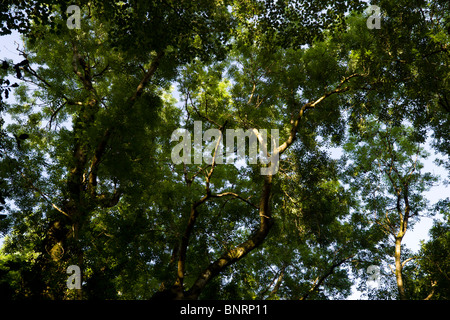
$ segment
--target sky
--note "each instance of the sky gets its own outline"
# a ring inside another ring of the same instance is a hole
[[[443,168],[438,166],[433,162],[436,157],[444,158],[442,156],[436,155],[430,144],[431,139],[429,136],[425,147],[429,151],[431,155],[424,163],[424,167],[422,172],[430,172],[441,177],[441,181],[434,186],[427,192],[425,194],[431,204],[433,204],[440,200],[450,196],[450,188],[444,185],[443,181],[448,178],[448,172]],[[433,218],[424,217],[415,225],[413,230],[408,230],[404,238],[404,242],[407,247],[413,251],[418,251],[420,248],[420,242],[429,238],[428,232],[433,224]],[[19,62],[23,59],[16,50],[18,46],[21,48],[23,47],[19,34],[14,31],[12,35],[2,36],[0,38],[0,59],[7,58],[12,59],[15,63]],[[331,149],[331,156],[335,158],[339,157],[342,152],[338,149]],[[355,291],[349,299],[356,299],[360,297],[360,293]],[[10,94],[9,102],[14,102],[14,97]],[[0,249],[4,240],[0,236]],[[3,116],[8,123],[8,117],[3,114]],[[448,155],[445,159],[448,161]]]

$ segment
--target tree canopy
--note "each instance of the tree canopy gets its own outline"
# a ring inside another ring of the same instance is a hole
[[[345,299],[355,285],[371,299],[449,299],[449,198],[443,195],[438,203],[432,205],[424,195],[440,178],[423,170],[423,161],[431,155],[424,147],[429,136],[434,151],[448,157],[439,163],[448,170],[450,114],[450,5],[448,1],[372,1],[381,9],[380,29],[367,28],[370,15],[364,1],[272,1],[268,0],[178,1],[79,1],[80,28],[69,28],[66,1],[2,1],[1,35],[17,29],[23,37],[19,64],[3,58],[0,71],[2,91],[1,112],[12,120],[1,123],[0,157],[0,231],[5,238],[0,254],[0,296],[9,299]],[[436,217],[428,240],[417,253],[407,249],[401,240],[423,216]],[[67,288],[67,268],[72,265],[80,267],[81,289]],[[369,287],[370,266],[380,267],[379,287]],[[176,164],[171,156],[178,142],[181,147],[185,161]],[[258,145],[258,161],[251,161],[251,144]],[[275,171],[264,159],[276,157]],[[330,147],[342,150],[339,158],[331,154]],[[247,152],[239,153],[241,137]]]

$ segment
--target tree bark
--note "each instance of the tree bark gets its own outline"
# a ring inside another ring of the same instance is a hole
[[[395,273],[397,285],[399,293],[400,300],[405,300],[406,298],[405,294],[405,290],[403,281],[402,272],[401,249],[401,244],[403,236],[403,235],[402,231],[396,236],[395,241],[395,251],[394,255],[395,259]]]

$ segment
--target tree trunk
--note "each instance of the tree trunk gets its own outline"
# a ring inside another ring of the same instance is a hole
[[[402,271],[401,250],[401,244],[403,236],[403,234],[401,233],[395,237],[395,255],[394,253],[395,260],[395,272],[397,285],[399,293],[400,300],[404,300],[406,299],[405,292],[404,283],[403,285]]]

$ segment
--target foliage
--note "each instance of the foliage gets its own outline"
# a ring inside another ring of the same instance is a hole
[[[369,30],[366,25],[367,16],[360,1],[127,1],[79,1],[82,12],[81,29],[67,29],[66,2],[50,1],[2,2],[3,34],[14,28],[12,21],[19,18],[18,30],[23,33],[24,47],[19,52],[23,59],[18,65],[6,60],[0,74],[3,79],[15,77],[17,81],[3,80],[4,95],[14,92],[15,101],[5,99],[2,111],[12,118],[2,130],[0,174],[0,203],[7,216],[0,221],[0,232],[6,236],[0,259],[0,295],[13,299],[148,299],[152,298],[227,299],[345,299],[358,278],[370,298],[448,298],[448,221],[436,223],[419,253],[407,252],[400,241],[422,214],[432,213],[424,193],[437,179],[422,170],[420,160],[429,156],[422,146],[429,132],[438,151],[448,155],[448,18],[446,1],[375,1],[383,10],[382,29]],[[279,144],[271,149],[281,157],[277,174],[261,175],[262,162],[251,164],[247,155],[233,163],[172,163],[172,132],[180,127],[194,133],[195,121],[202,121],[202,135],[208,130],[267,129],[279,129]],[[387,266],[394,257],[396,278],[382,270],[383,287],[371,291],[367,284],[369,265]],[[74,264],[82,269],[83,289],[70,291],[65,286],[67,266]],[[331,147],[343,148],[344,155],[337,160],[328,152]]]

